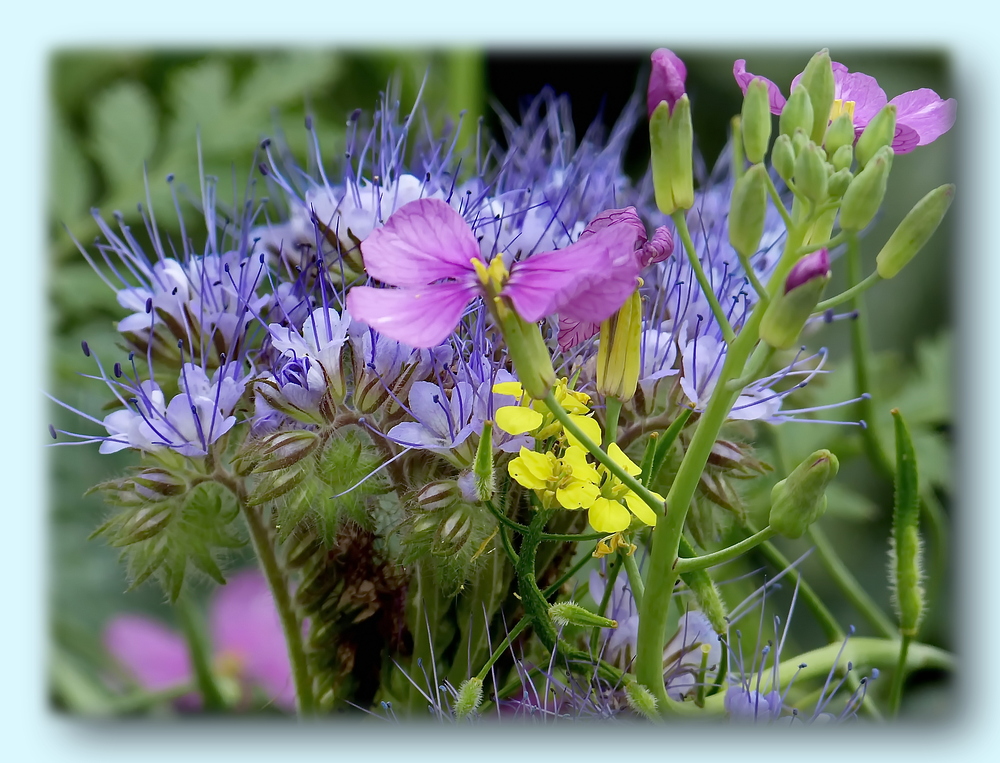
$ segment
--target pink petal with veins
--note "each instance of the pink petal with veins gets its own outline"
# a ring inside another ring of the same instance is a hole
[[[739,59],[734,62],[733,74],[744,95],[745,95],[749,84],[755,79],[760,79],[766,84],[769,94],[769,101],[771,113],[776,115],[780,114],[786,103],[786,100],[777,85],[767,78],[752,74],[746,71],[746,61],[743,59]]]
[[[955,122],[957,105],[955,99],[942,100],[934,90],[924,88],[904,93],[894,98],[889,102],[897,106],[897,139],[900,138],[898,126],[904,126],[916,132],[919,137],[916,145],[927,145],[949,130]],[[897,140],[894,140],[892,148],[897,153],[905,153],[913,148],[908,148],[904,145],[897,149]]]
[[[356,286],[347,294],[347,308],[353,319],[365,324],[383,335],[416,348],[430,348],[439,345],[456,327],[467,305],[478,293],[477,283],[468,281],[433,284],[415,288],[381,289],[365,286]]]

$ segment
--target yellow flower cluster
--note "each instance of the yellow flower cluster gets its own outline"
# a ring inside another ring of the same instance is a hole
[[[558,438],[553,451],[538,452],[522,447],[518,456],[507,465],[510,476],[521,485],[534,491],[544,508],[587,509],[589,524],[598,532],[615,533],[628,529],[633,514],[646,525],[655,525],[656,515],[637,494],[625,485],[604,466],[589,463],[587,451],[562,427],[544,404],[537,400],[526,403],[518,383],[508,382],[494,385],[495,393],[521,397],[521,405],[501,407],[496,413],[496,426],[512,434],[531,433],[538,440]],[[568,389],[566,379],[561,379],[554,389],[556,400],[565,407],[579,427],[595,442],[601,442],[600,424],[589,416],[589,395]],[[638,475],[641,469],[613,442],[608,449],[610,457],[630,475]]]

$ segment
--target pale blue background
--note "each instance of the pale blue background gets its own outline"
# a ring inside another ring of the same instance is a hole
[[[1000,282],[1000,254],[996,249],[1000,130],[1000,101],[996,79],[996,20],[984,5],[967,0],[899,3],[863,1],[864,15],[852,15],[848,3],[823,2],[616,2],[587,9],[581,2],[562,8],[532,0],[450,3],[415,0],[213,4],[183,0],[155,3],[97,1],[79,4],[62,0],[29,7],[24,1],[6,10],[2,47],[3,109],[4,230],[3,257],[8,282],[3,384],[3,550],[0,554],[0,758],[7,760],[225,760],[284,760],[308,755],[317,759],[511,759],[536,750],[547,758],[675,760],[679,757],[776,760],[795,754],[807,759],[965,759],[993,755],[997,729],[996,655],[990,638],[997,630],[997,552],[999,502],[994,497],[999,448],[986,436],[1000,434],[994,391],[1000,376],[993,333]],[[290,723],[188,721],[182,724],[80,721],[51,715],[45,697],[46,488],[43,481],[46,434],[40,388],[45,386],[44,241],[46,68],[49,51],[58,46],[215,46],[229,44],[275,46],[344,44],[358,46],[497,45],[555,48],[595,46],[819,47],[936,48],[951,54],[959,107],[960,167],[956,167],[958,246],[955,257],[960,368],[956,372],[959,491],[955,558],[964,565],[957,590],[961,591],[960,659],[965,666],[956,721],[938,726],[784,731],[716,727],[658,730],[615,725],[517,731],[481,729],[476,734],[384,726],[303,728]]]

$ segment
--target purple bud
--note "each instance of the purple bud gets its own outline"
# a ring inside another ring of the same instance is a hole
[[[674,242],[671,232],[665,227],[662,226],[656,229],[652,237],[643,246],[640,253],[640,264],[642,268],[664,261],[673,253],[674,247]]]
[[[666,101],[671,112],[677,100],[685,94],[686,67],[679,57],[666,48],[659,48],[651,54],[652,69],[650,75],[647,93],[647,104],[649,117],[660,103]]]
[[[794,289],[816,278],[824,278],[830,276],[830,262],[828,250],[824,248],[807,255],[797,262],[790,272],[786,280],[784,292],[788,293]]]

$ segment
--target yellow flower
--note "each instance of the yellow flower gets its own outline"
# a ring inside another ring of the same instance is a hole
[[[630,512],[646,525],[654,526],[656,522],[656,515],[648,505],[633,491],[625,485],[605,467],[601,466],[600,470],[604,477],[599,496],[589,508],[588,518],[591,525],[598,532],[616,533],[627,529],[631,522]],[[625,454],[617,444],[613,443],[608,447],[608,455],[630,475],[635,476],[641,473],[641,469]],[[659,494],[652,493],[661,503],[664,499]],[[620,503],[624,500],[625,506]]]
[[[493,390],[496,394],[512,396],[519,399],[519,405],[499,407],[495,413],[495,423],[501,430],[513,435],[529,433],[541,440],[564,434],[572,447],[582,445],[562,427],[543,401],[527,398],[519,381],[495,383]],[[567,379],[561,378],[552,389],[556,400],[569,414],[574,423],[593,441],[599,443],[602,437],[601,425],[588,415],[590,398],[587,394],[569,389]]]

